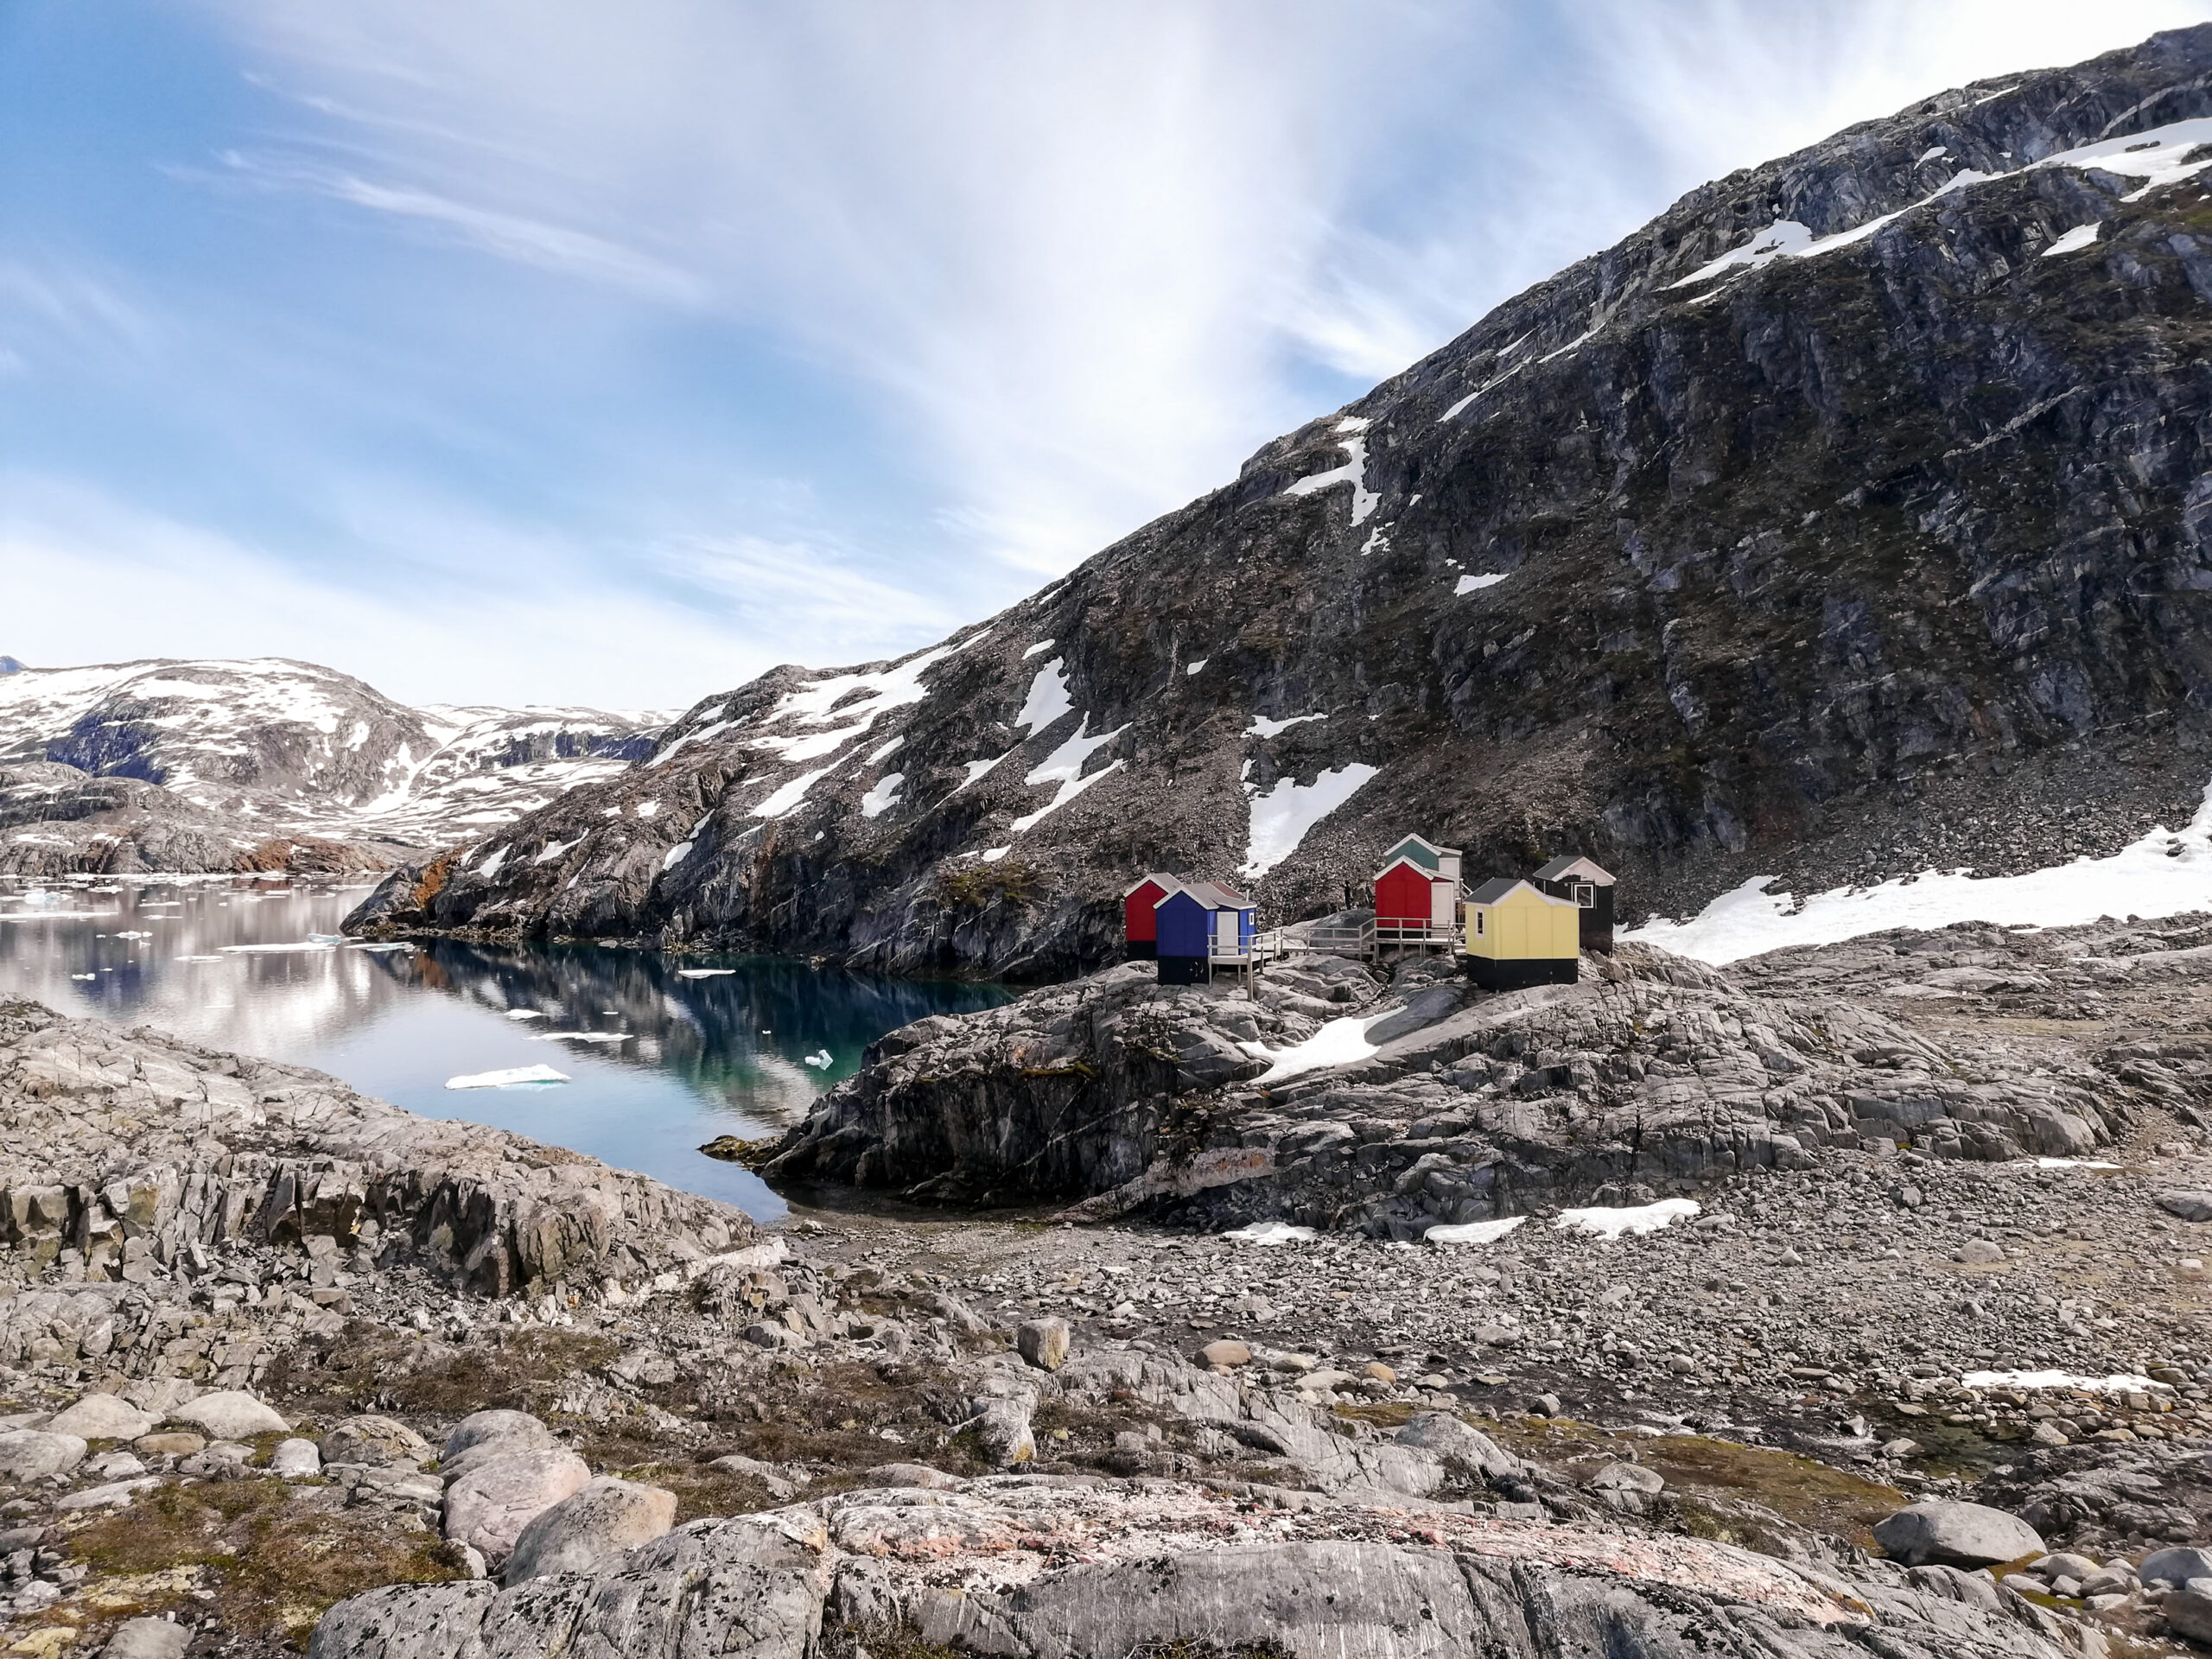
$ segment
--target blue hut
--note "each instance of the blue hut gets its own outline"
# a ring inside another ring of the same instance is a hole
[[[1160,983],[1186,984],[1210,982],[1216,964],[1243,969],[1251,965],[1256,933],[1256,908],[1248,898],[1213,883],[1195,881],[1160,899],[1154,907]]]

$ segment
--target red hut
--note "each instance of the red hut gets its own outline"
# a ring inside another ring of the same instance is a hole
[[[1148,873],[1124,893],[1125,960],[1149,960],[1157,955],[1157,924],[1155,907],[1162,899],[1184,889],[1185,884],[1171,874]]]
[[[1459,892],[1458,849],[1438,847],[1410,836],[1393,848],[1374,880],[1376,944],[1390,942],[1426,945],[1432,938],[1448,938],[1455,931]]]

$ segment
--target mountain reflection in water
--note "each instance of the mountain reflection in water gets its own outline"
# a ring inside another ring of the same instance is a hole
[[[773,957],[688,957],[590,946],[486,946],[439,940],[400,951],[313,944],[311,935],[331,935],[359,892],[250,880],[174,883],[111,881],[0,885],[0,995],[29,995],[67,1014],[154,1027],[203,1044],[315,1067],[415,1112],[494,1124],[736,1204],[766,1219],[784,1207],[749,1171],[700,1156],[696,1147],[721,1134],[759,1139],[797,1120],[817,1094],[856,1070],[862,1049],[881,1033],[925,1015],[996,1006],[1010,995],[996,986],[885,979]],[[539,1065],[567,1073],[568,1084],[448,1091],[448,1077]]]

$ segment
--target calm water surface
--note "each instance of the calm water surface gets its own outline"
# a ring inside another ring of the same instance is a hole
[[[785,1207],[749,1171],[699,1155],[696,1146],[721,1134],[765,1136],[796,1121],[816,1095],[856,1069],[862,1048],[883,1033],[929,1014],[964,1012],[1008,1000],[999,987],[878,979],[772,957],[685,957],[595,947],[490,948],[438,941],[401,950],[316,944],[367,891],[228,878],[214,882],[0,883],[0,995],[28,995],[67,1014],[152,1027],[203,1044],[323,1069],[363,1091],[427,1116],[480,1122],[579,1150],[772,1218]],[[567,1084],[449,1091],[449,1077],[548,1064],[568,1077]]]

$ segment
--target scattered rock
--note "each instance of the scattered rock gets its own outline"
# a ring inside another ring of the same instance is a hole
[[[605,1557],[660,1536],[673,1525],[677,1505],[675,1495],[666,1490],[601,1476],[537,1515],[518,1535],[503,1570],[502,1581],[510,1586],[544,1574],[588,1571]]]
[[[494,1570],[504,1564],[524,1528],[545,1510],[581,1490],[592,1478],[588,1466],[575,1453],[557,1448],[521,1446],[486,1452],[445,1484],[443,1505],[443,1536],[478,1549]]]
[[[1017,1348],[1024,1361],[1045,1371],[1057,1371],[1067,1358],[1070,1346],[1070,1326],[1064,1318],[1050,1317],[1026,1320],[1017,1328]]]
[[[141,1410],[114,1394],[91,1392],[42,1425],[48,1432],[76,1435],[86,1440],[135,1440],[154,1428],[160,1420],[155,1414]]]
[[[259,1434],[288,1433],[290,1426],[282,1415],[251,1394],[242,1390],[224,1390],[201,1395],[173,1409],[169,1421],[190,1425],[219,1440],[242,1440]]]
[[[104,1659],[181,1659],[193,1634],[189,1625],[156,1618],[127,1618],[117,1627],[103,1649]]]
[[[315,1443],[315,1451],[324,1463],[410,1464],[418,1466],[431,1456],[431,1446],[420,1434],[390,1417],[365,1414],[342,1421]]]
[[[322,1459],[315,1442],[293,1437],[282,1441],[272,1451],[270,1465],[271,1475],[286,1479],[312,1478],[321,1472]]]
[[[1919,1503],[1885,1518],[1872,1528],[1876,1541],[1889,1556],[1910,1567],[1938,1565],[1970,1568],[1994,1565],[2047,1553],[2044,1541],[2026,1522],[2005,1511],[1967,1502],[1939,1500]]]
[[[84,1460],[89,1449],[85,1439],[73,1434],[22,1429],[0,1433],[0,1479],[22,1484],[72,1471]]]

